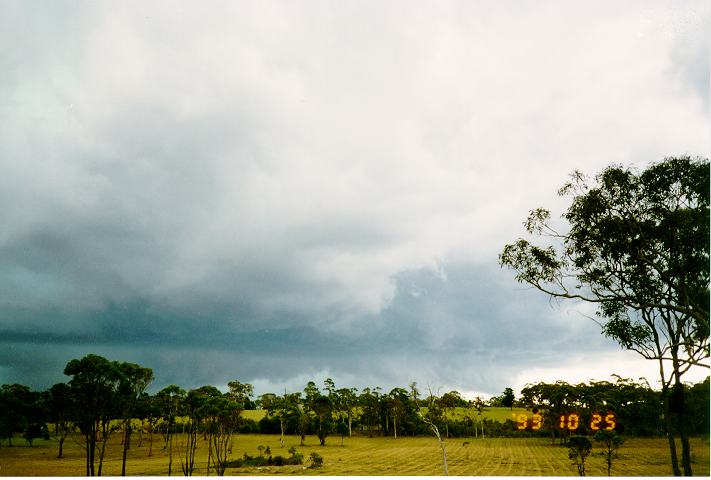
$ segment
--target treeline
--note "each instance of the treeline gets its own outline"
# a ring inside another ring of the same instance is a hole
[[[529,384],[522,391],[518,404],[532,410],[536,409],[540,411],[545,419],[539,434],[563,438],[571,432],[568,428],[560,428],[560,419],[574,411],[579,417],[580,428],[575,431],[579,434],[594,434],[589,427],[595,413],[603,415],[613,412],[616,432],[632,436],[665,436],[668,425],[678,430],[676,415],[667,423],[664,418],[665,412],[661,392],[653,390],[646,382],[637,382],[617,376],[615,383],[604,381],[573,385],[564,382]],[[686,385],[679,393],[685,399],[679,404],[684,405],[687,431],[692,435],[709,435],[709,377],[703,381],[692,386]]]
[[[188,390],[172,384],[151,395],[146,392],[154,377],[151,369],[130,363],[110,361],[96,354],[70,361],[63,372],[72,379],[40,393],[21,385],[3,385],[0,391],[0,437],[12,445],[12,436],[20,433],[31,446],[33,439],[50,436],[49,424],[58,441],[58,457],[62,457],[62,446],[69,433],[78,431],[83,435],[86,449],[86,476],[101,475],[107,441],[113,434],[122,435],[124,475],[126,458],[134,429],[149,442],[149,456],[153,453],[154,440],[160,442],[168,457],[168,474],[179,468],[185,476],[192,473],[199,438],[209,446],[208,466],[222,475],[229,463],[232,435],[236,433],[261,433],[278,434],[282,445],[286,434],[300,435],[302,446],[307,435],[316,435],[323,446],[329,436],[373,435],[393,437],[435,434],[442,437],[546,435],[565,442],[570,432],[558,425],[558,418],[574,411],[580,417],[580,427],[575,433],[584,435],[593,412],[614,412],[618,432],[634,436],[663,435],[669,423],[665,422],[661,396],[646,384],[618,377],[615,382],[594,382],[572,385],[562,382],[527,385],[517,399],[509,387],[498,398],[466,400],[456,390],[442,394],[420,392],[415,382],[386,392],[378,387],[368,388],[337,387],[332,379],[326,379],[322,388],[311,380],[301,392],[279,394],[267,393],[255,398],[252,385],[235,380],[228,383],[228,392],[222,392],[211,385]],[[689,432],[699,435],[709,435],[709,378],[702,382],[682,390]],[[533,431],[521,429],[522,423],[515,418],[500,422],[487,419],[483,412],[489,407],[522,407],[541,416],[541,425]],[[261,409],[265,415],[259,421],[242,416],[243,410]]]

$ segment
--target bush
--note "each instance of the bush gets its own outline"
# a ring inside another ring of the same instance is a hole
[[[259,420],[258,425],[259,432],[265,434],[279,434],[281,430],[280,429],[280,422],[278,418],[266,416]]]
[[[311,464],[308,468],[318,468],[322,466],[323,464],[323,460],[322,456],[315,452],[310,453]]]
[[[247,433],[259,433],[259,428],[258,424],[254,420],[248,419],[242,419],[238,428],[238,433],[246,434]]]
[[[293,456],[286,458],[280,455],[267,458],[263,456],[252,457],[245,452],[242,459],[233,460],[227,463],[227,467],[231,468],[248,467],[274,466],[297,465],[303,464],[303,454],[298,453],[293,446],[288,452]]]

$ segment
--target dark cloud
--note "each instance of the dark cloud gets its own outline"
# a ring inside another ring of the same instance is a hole
[[[340,382],[353,379],[357,387],[378,385],[389,388],[414,381],[439,386],[496,393],[505,387],[507,370],[512,374],[529,365],[554,365],[565,351],[588,352],[592,358],[597,352],[616,349],[608,342],[603,341],[595,324],[582,316],[573,323],[560,321],[564,313],[552,307],[536,292],[521,292],[507,275],[485,266],[460,264],[403,272],[395,277],[395,294],[389,306],[378,316],[366,316],[336,331],[311,327],[309,318],[297,318],[298,327],[245,330],[239,322],[224,322],[225,315],[238,315],[231,306],[221,315],[215,311],[197,316],[180,314],[143,299],[125,303],[110,302],[101,309],[85,314],[84,324],[93,323],[92,333],[56,331],[50,325],[67,325],[66,319],[42,312],[44,328],[31,330],[19,328],[2,331],[4,350],[23,353],[6,357],[4,365],[18,382],[27,374],[24,364],[31,350],[85,351],[112,355],[121,354],[155,369],[158,385],[177,383],[190,387],[205,384],[223,385],[233,378],[249,381],[268,379],[270,384],[302,388],[297,382],[309,375],[317,377],[324,372]],[[31,377],[35,383],[50,378],[59,382],[62,367],[69,359],[52,356],[54,376],[46,372]],[[286,316],[294,313],[260,311],[257,304],[244,309],[241,313],[271,319],[270,315]]]
[[[528,208],[560,205],[553,195],[572,168],[593,172],[610,162],[654,161],[678,149],[707,150],[708,116],[687,108],[688,91],[670,88],[681,83],[694,90],[708,83],[706,35],[663,34],[655,25],[666,17],[664,5],[604,3],[577,8],[560,1],[532,8],[452,2],[413,8],[401,2],[350,5],[225,2],[203,7],[190,3],[130,2],[120,5],[53,2],[42,6],[10,2],[0,24],[0,166],[0,379],[43,387],[60,379],[67,360],[93,352],[154,367],[158,383],[221,384],[236,377],[264,388],[300,388],[310,378],[329,374],[343,384],[392,386],[411,381],[496,393],[532,362],[543,368],[585,365],[585,356],[615,350],[577,310],[590,313],[583,305],[552,307],[541,295],[523,289],[495,265],[500,247],[517,236]],[[667,53],[672,55],[681,76],[669,75]]]

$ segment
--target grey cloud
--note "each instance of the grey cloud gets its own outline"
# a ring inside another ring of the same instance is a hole
[[[364,318],[345,331],[331,332],[307,326],[312,319],[302,318],[298,327],[246,329],[225,322],[223,314],[237,314],[233,306],[221,313],[215,311],[199,316],[181,316],[145,301],[128,304],[109,304],[89,316],[96,326],[92,333],[63,332],[47,328],[38,331],[16,330],[3,332],[3,341],[10,351],[20,351],[18,358],[6,357],[4,366],[18,377],[25,373],[18,361],[29,355],[28,349],[44,349],[71,352],[85,350],[110,355],[123,354],[156,370],[157,383],[208,384],[223,385],[233,377],[249,381],[268,379],[268,385],[304,388],[297,383],[307,376],[326,372],[340,383],[350,380],[359,388],[377,385],[389,388],[413,381],[452,388],[497,393],[505,387],[506,379],[532,364],[543,366],[560,362],[560,353],[571,350],[586,352],[592,359],[597,353],[615,350],[615,346],[602,340],[596,325],[587,319],[577,318],[582,324],[571,328],[556,320],[557,313],[541,295],[522,295],[526,309],[512,308],[508,301],[515,288],[506,288],[506,277],[488,267],[465,265],[443,265],[438,272],[426,269],[400,273],[396,279],[396,293],[389,307],[377,318]],[[36,382],[49,377],[59,380],[62,364],[70,358],[53,358],[54,378],[46,372],[34,377]],[[252,305],[251,315],[268,319],[271,315]],[[283,317],[294,312],[279,312]]]
[[[165,381],[223,382],[231,376],[294,385],[306,375],[330,372],[343,378],[390,384],[418,380],[464,387],[471,383],[496,394],[502,378],[530,360],[552,366],[571,351],[594,352],[612,348],[591,329],[566,327],[567,310],[554,310],[534,292],[524,291],[494,265],[499,248],[518,234],[527,210],[543,204],[556,207],[555,190],[574,167],[592,173],[610,162],[656,161],[672,149],[707,149],[708,118],[681,105],[657,52],[676,50],[675,62],[695,86],[705,83],[696,59],[703,55],[702,36],[688,36],[689,45],[677,44],[647,25],[645,41],[635,41],[639,12],[649,4],[600,3],[579,8],[562,1],[524,9],[500,3],[447,2],[411,8],[409,2],[352,4],[216,2],[204,7],[193,3],[57,4],[11,3],[0,22],[0,133],[0,331],[7,352],[1,361],[3,378],[44,384],[52,375],[22,366],[40,348],[44,364],[56,365],[88,351],[125,356],[154,367]],[[652,22],[664,17],[657,3],[648,9]]]

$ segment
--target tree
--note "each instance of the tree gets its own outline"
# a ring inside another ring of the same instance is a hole
[[[65,383],[57,383],[50,388],[46,393],[46,403],[49,415],[49,419],[55,423],[55,435],[58,440],[58,451],[57,458],[63,458],[63,447],[65,439],[72,429],[71,422],[71,388]]]
[[[689,417],[696,421],[690,425],[691,429],[690,433],[696,435],[702,435],[708,438],[709,434],[710,421],[709,416],[709,398],[710,394],[709,381],[708,375],[705,380],[694,385],[688,388],[686,395],[686,405],[688,405]]]
[[[376,387],[372,389],[369,387],[365,387],[358,398],[358,403],[362,413],[361,412],[362,425],[365,424],[372,437],[373,428],[378,424],[379,414],[379,407],[380,387]]]
[[[18,384],[3,384],[0,390],[0,438],[7,438],[8,442],[8,446],[12,446],[12,438],[14,433],[26,431],[29,423],[28,414],[29,406],[33,402],[32,393],[28,387]]]
[[[248,383],[242,383],[236,379],[232,381],[228,382],[229,393],[228,394],[233,401],[241,405],[243,409],[253,409],[255,406],[251,399],[254,393],[253,385]]]
[[[226,470],[228,463],[228,457],[231,447],[231,437],[237,425],[238,419],[242,408],[242,404],[237,403],[230,394],[223,395],[218,392],[208,396],[205,405],[206,428],[209,435],[210,452],[214,459],[215,470],[218,476],[223,476]],[[209,473],[209,456],[208,458],[208,475]]]
[[[411,405],[411,401],[408,392],[402,388],[397,387],[392,389],[388,396],[388,401],[389,413],[392,417],[393,421],[393,433],[395,438],[397,439],[398,425],[402,423],[403,418],[406,417],[408,410],[408,406]],[[400,425],[400,429],[402,430],[402,426]]]
[[[484,437],[484,423],[482,414],[485,406],[486,406],[485,402],[479,396],[475,396],[477,397],[472,401],[472,405],[476,411],[478,416],[481,427],[481,433],[483,439]],[[477,437],[477,433],[476,422],[475,423],[475,437]]]
[[[709,160],[701,158],[665,158],[640,173],[618,166],[609,166],[592,180],[577,171],[558,194],[572,197],[571,205],[562,217],[570,226],[567,232],[559,231],[548,210],[539,208],[531,212],[525,224],[528,233],[545,239],[545,245],[539,246],[522,239],[505,247],[499,258],[501,265],[516,270],[516,280],[529,284],[554,298],[591,302],[598,306],[597,313],[604,334],[614,339],[622,346],[658,363],[664,401],[672,466],[675,475],[680,475],[674,437],[677,433],[681,439],[684,474],[691,475],[691,462],[684,407],[682,375],[694,366],[708,367],[709,349]]]
[[[118,369],[122,373],[118,387],[118,400],[121,410],[121,415],[124,431],[121,477],[126,475],[126,466],[127,452],[130,448],[130,442],[132,430],[131,422],[133,418],[137,408],[139,400],[153,379],[153,373],[151,369],[142,367],[134,363],[123,362],[118,365]]]
[[[594,440],[603,444],[604,449],[603,454],[607,464],[607,475],[610,476],[611,472],[612,461],[616,454],[616,452],[624,442],[623,437],[619,436],[615,431],[609,430],[598,430],[594,436]]]
[[[348,436],[352,436],[352,423],[357,411],[358,397],[356,388],[342,388],[336,391],[338,402],[338,407],[341,412],[345,412],[347,420]]]
[[[553,384],[549,384],[542,382],[524,387],[521,392],[523,401],[528,404],[534,406],[538,405],[543,413],[543,417],[558,418],[564,414],[572,407],[574,407],[577,401],[578,393],[575,387],[563,381],[558,381]],[[560,443],[565,444],[569,435],[569,430],[563,429],[551,428],[550,431],[552,444],[555,442],[556,435],[560,435]]]
[[[220,393],[215,387],[205,386],[196,389],[190,390],[182,401],[183,409],[182,413],[187,417],[187,426],[185,430],[185,435],[181,437],[182,442],[179,442],[178,453],[182,471],[185,476],[192,476],[194,468],[195,458],[195,454],[197,447],[198,433],[206,413],[206,406],[209,396]]]
[[[110,434],[113,430],[111,420],[117,418],[117,393],[119,385],[123,381],[123,374],[117,366],[116,362],[111,362],[103,357],[94,354],[90,354],[80,359],[70,360],[64,370],[64,374],[73,377],[68,383],[70,388],[73,401],[73,420],[85,437],[86,457],[86,476],[101,476],[106,443]],[[98,469],[96,468],[97,438],[101,433],[101,440]]]
[[[148,457],[152,456],[153,452],[153,437],[159,422],[162,418],[161,409],[161,399],[156,395],[149,395],[144,393],[139,400],[138,405],[139,413],[137,415],[138,418],[144,419],[148,426],[149,442],[149,448]]]
[[[159,407],[162,417],[165,430],[165,446],[169,456],[168,473],[169,477],[172,473],[172,458],[173,449],[172,442],[173,430],[177,413],[185,395],[185,391],[176,385],[172,384],[159,391],[156,396]]]
[[[513,391],[511,387],[506,387],[502,395],[502,402],[503,406],[508,407],[512,410],[515,398],[515,396]]]
[[[441,436],[439,426],[442,422],[442,411],[437,401],[437,398],[430,389],[429,395],[426,401],[427,403],[427,408],[426,412],[422,417],[423,422],[428,425],[436,437],[442,453],[443,469],[445,476],[448,476],[448,469],[446,449],[446,445]]]
[[[592,448],[592,444],[589,438],[585,436],[575,435],[577,436],[571,436],[568,442],[569,450],[568,454],[570,458],[576,466],[579,474],[579,476],[585,476],[585,463],[587,458],[591,452]]]
[[[279,419],[280,427],[280,444],[282,448],[287,425],[290,423],[296,423],[300,414],[299,401],[300,393],[285,394],[284,396],[277,396],[271,393],[261,395],[261,400],[262,408],[267,409],[267,416],[271,417],[275,417]]]
[[[312,410],[316,416],[317,424],[317,434],[321,446],[325,445],[327,436],[331,431],[333,427],[332,416],[333,408],[333,404],[331,400],[328,396],[320,395],[314,399],[311,405]]]
[[[460,393],[456,391],[452,391],[442,395],[437,401],[439,405],[443,411],[443,416],[445,424],[445,429],[446,437],[449,438],[448,420],[451,415],[449,414],[450,410],[454,409],[455,407],[465,405],[466,403],[462,398]]]

